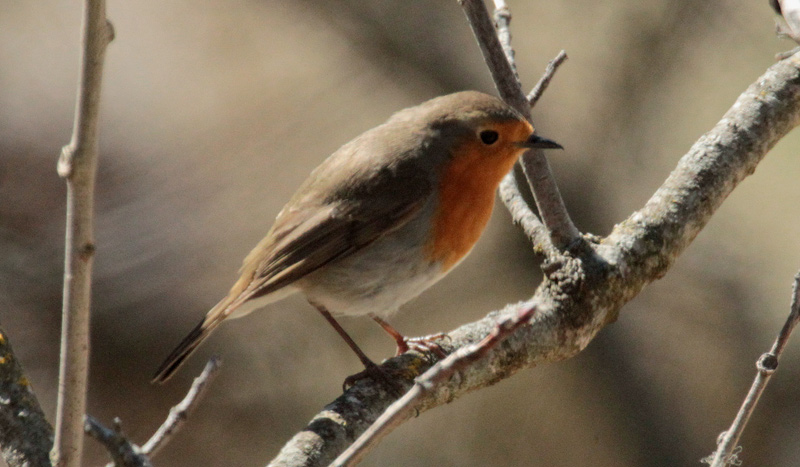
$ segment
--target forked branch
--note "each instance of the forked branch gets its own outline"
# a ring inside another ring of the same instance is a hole
[[[181,427],[199,403],[205,393],[206,389],[217,373],[221,364],[221,360],[215,356],[208,361],[202,373],[196,378],[183,400],[178,404],[172,407],[167,418],[146,443],[140,447],[132,442],[122,431],[120,418],[115,419],[111,429],[106,427],[96,419],[86,415],[84,430],[104,446],[114,461],[105,467],[152,467],[150,459],[162,448]]]
[[[513,66],[513,50],[510,45],[510,34],[507,29],[511,14],[503,1],[498,2],[502,12],[498,16],[503,19],[501,35],[506,42],[505,47],[501,42],[498,33],[482,0],[459,0],[462,6],[474,33],[501,98],[532,122],[530,109],[531,105],[522,88]],[[521,163],[542,220],[549,235],[549,242],[558,250],[575,246],[581,237],[570,217],[565,206],[543,150],[529,150],[521,159]]]

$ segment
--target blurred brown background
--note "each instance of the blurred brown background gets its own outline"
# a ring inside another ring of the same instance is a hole
[[[266,231],[280,208],[313,167],[343,143],[404,107],[462,88],[495,91],[456,0],[200,1],[110,1],[107,8],[117,34],[108,51],[103,94],[89,412],[107,422],[118,415],[134,440],[144,442],[182,395],[209,355],[221,352],[226,364],[201,407],[155,462],[165,466],[263,466],[321,407],[339,394],[342,378],[359,370],[358,360],[313,309],[297,296],[225,327],[163,388],[147,383],[158,363],[232,283],[241,260]],[[782,141],[732,196],[666,277],[649,287],[582,354],[569,361],[530,370],[405,424],[368,457],[367,466],[693,466],[713,450],[717,435],[730,423],[754,374],[754,362],[769,346],[787,314],[791,279],[800,266],[797,133]],[[571,56],[534,112],[538,130],[567,147],[550,158],[579,228],[602,235],[645,202],[696,138],[712,127],[740,93],[773,62],[773,54],[793,45],[775,38],[772,14],[765,1],[511,1],[517,61],[526,87],[533,86],[548,61],[563,47]],[[54,413],[63,247],[64,184],[55,173],[56,156],[71,134],[77,72],[80,2],[0,0],[0,317],[48,414]],[[486,235],[463,266],[392,320],[398,328],[414,336],[449,329],[531,294],[539,280],[536,257],[500,206]],[[746,466],[795,466],[800,453],[796,435],[800,426],[800,345],[795,338],[743,439]],[[390,356],[395,347],[379,328],[367,319],[344,319],[357,341],[376,359]],[[98,465],[106,455],[88,440],[86,465]]]

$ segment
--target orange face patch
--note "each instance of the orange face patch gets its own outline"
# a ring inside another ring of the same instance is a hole
[[[426,255],[429,260],[441,262],[443,271],[447,271],[458,263],[472,248],[479,238],[490,218],[494,202],[494,194],[500,182],[524,150],[514,144],[525,140],[532,132],[532,128],[527,122],[512,120],[493,124],[489,128],[498,132],[501,138],[493,145],[485,145],[474,135],[454,148],[453,157],[443,171],[439,189],[439,205],[433,219],[433,235],[426,247]]]

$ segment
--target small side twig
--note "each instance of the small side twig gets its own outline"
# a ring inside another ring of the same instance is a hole
[[[731,463],[735,448],[748,421],[753,412],[758,401],[771,377],[777,369],[779,359],[794,329],[800,320],[800,271],[794,278],[793,294],[789,315],[770,351],[762,355],[756,363],[758,372],[748,394],[745,399],[730,428],[721,434],[718,443],[718,447],[710,463],[712,467],[723,467]]]
[[[500,321],[491,333],[478,343],[463,347],[436,364],[415,380],[414,386],[402,397],[395,402],[346,450],[329,466],[338,467],[352,466],[358,463],[377,443],[416,411],[419,403],[429,391],[434,390],[437,386],[474,362],[481,359],[489,351],[530,320],[537,311],[536,305],[532,305],[522,309],[516,316]]]
[[[531,108],[535,107],[535,106],[549,85],[555,73],[558,69],[566,60],[568,58],[565,50],[561,50],[555,58],[549,62],[543,75],[528,95],[527,99]]]
[[[142,447],[142,452],[151,457],[157,453],[179,429],[197,405],[202,398],[209,384],[216,375],[221,364],[221,359],[217,356],[213,356],[207,363],[203,371],[199,376],[195,378],[190,389],[182,401],[178,404],[171,408],[168,417],[160,427]]]
[[[128,439],[121,430],[121,419],[115,418],[112,430],[107,428],[93,417],[86,415],[84,425],[85,432],[103,444],[114,461],[105,467],[152,467],[150,460],[170,439],[179,429],[194,409],[199,403],[209,384],[217,373],[221,364],[220,357],[214,356],[208,361],[201,374],[195,379],[183,400],[171,408],[168,416],[164,422],[145,444],[140,447]]]

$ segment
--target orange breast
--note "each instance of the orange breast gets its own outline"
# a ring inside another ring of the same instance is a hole
[[[490,218],[494,203],[494,194],[502,178],[512,167],[522,150],[510,144],[501,145],[497,148],[485,146],[477,140],[469,141],[454,149],[456,155],[443,172],[439,190],[439,205],[434,217],[433,234],[426,247],[426,255],[429,260],[441,262],[443,271],[447,271],[459,262],[472,248],[479,238]],[[519,122],[510,122],[506,125],[519,126],[504,134],[516,136],[515,141],[524,140],[530,129]]]

